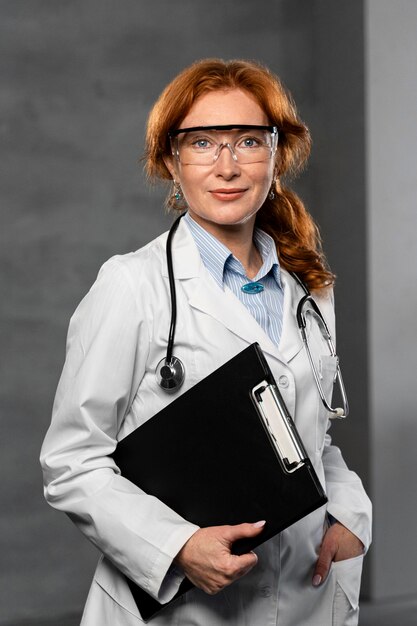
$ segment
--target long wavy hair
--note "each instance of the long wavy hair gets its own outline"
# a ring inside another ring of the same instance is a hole
[[[146,136],[145,168],[149,179],[171,180],[171,176],[164,162],[164,157],[171,154],[168,131],[178,127],[198,98],[208,92],[217,90],[238,89],[246,91],[255,99],[266,114],[270,124],[278,127],[279,139],[275,165],[276,179],[273,199],[267,198],[257,214],[256,225],[272,236],[276,244],[279,261],[286,270],[295,272],[312,291],[334,284],[334,276],[329,269],[322,250],[318,227],[300,199],[291,189],[284,186],[282,179],[298,173],[303,167],[310,153],[311,141],[308,129],[299,118],[291,96],[281,83],[280,79],[267,68],[257,63],[243,60],[224,61],[220,59],[206,59],[195,63],[181,72],[164,90],[149,114]],[[177,211],[170,192],[167,205]]]

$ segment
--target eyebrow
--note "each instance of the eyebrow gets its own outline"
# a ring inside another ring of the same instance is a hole
[[[221,130],[225,131],[230,130],[248,129],[267,130],[272,133],[277,133],[278,131],[277,126],[265,125],[252,125],[232,124],[230,125],[221,125],[203,126],[199,126],[184,128],[170,130],[168,133],[168,137],[174,137],[178,135],[183,133],[204,130]]]

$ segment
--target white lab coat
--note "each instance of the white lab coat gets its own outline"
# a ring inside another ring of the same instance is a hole
[[[138,626],[142,621],[121,571],[163,603],[174,595],[182,579],[170,563],[196,527],[122,477],[110,456],[118,441],[147,420],[175,398],[159,388],[155,376],[156,365],[165,356],[171,310],[165,253],[166,233],[136,252],[112,258],[102,267],[97,280],[72,317],[68,335],[67,356],[54,405],[52,422],[41,453],[46,499],[55,508],[65,511],[104,556],[100,559],[83,616],[82,626]],[[328,416],[319,399],[296,322],[295,311],[303,291],[285,271],[281,272],[285,288],[283,330],[279,350],[230,290],[221,291],[204,266],[187,226],[181,222],[173,241],[178,313],[174,353],[185,363],[186,379],[180,394],[253,342],[260,343],[329,499],[327,510],[369,546],[371,506],[357,475],[348,470],[337,447],[332,446],[328,431]],[[195,589],[153,619],[151,625],[252,626],[323,626],[356,623],[362,557],[333,564],[328,580],[318,588],[311,587],[312,572],[326,523],[326,507],[321,508],[257,549],[259,564],[247,575],[214,597]],[[317,324],[311,324],[310,340],[325,388],[330,391],[335,369],[335,360],[327,356]],[[334,317],[331,293],[317,299],[334,337]]]

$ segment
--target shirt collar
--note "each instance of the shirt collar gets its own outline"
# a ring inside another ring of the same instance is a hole
[[[229,269],[244,275],[244,270],[242,265],[232,254],[228,248],[197,223],[187,212],[183,219],[190,231],[194,239],[204,264],[220,288],[223,289],[224,283],[224,274],[225,270]],[[271,271],[278,285],[281,287],[281,283],[280,268],[275,243],[271,236],[259,229],[255,227],[254,236],[254,241],[257,248],[261,255],[263,262],[262,267],[253,281],[259,280],[265,276]]]

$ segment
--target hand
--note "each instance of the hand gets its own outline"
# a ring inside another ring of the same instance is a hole
[[[331,563],[355,557],[364,553],[364,546],[360,539],[339,522],[337,522],[330,526],[324,535],[314,573],[312,582],[314,586],[318,586],[326,579],[330,569]]]
[[[253,552],[238,556],[231,554],[232,544],[239,539],[257,536],[265,525],[265,521],[252,524],[246,523],[233,526],[218,526],[199,529],[186,543],[180,551],[174,561],[183,571],[189,580],[197,587],[211,595],[215,594],[234,581],[248,573],[257,564],[257,555]]]

